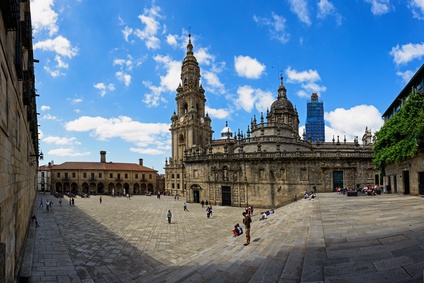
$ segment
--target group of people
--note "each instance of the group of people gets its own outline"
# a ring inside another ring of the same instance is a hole
[[[274,210],[272,209],[273,210],[268,210],[260,213],[261,217],[260,216],[259,221],[267,219],[270,214],[274,214]]]

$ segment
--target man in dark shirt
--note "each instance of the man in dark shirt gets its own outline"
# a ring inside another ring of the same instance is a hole
[[[247,242],[243,245],[246,246],[250,244],[250,232],[251,222],[252,222],[251,218],[248,213],[244,212],[242,213],[244,217],[243,222],[245,226],[246,241]]]

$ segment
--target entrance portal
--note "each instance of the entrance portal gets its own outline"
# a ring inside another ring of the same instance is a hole
[[[193,202],[196,203],[200,203],[200,194],[199,190],[194,190],[193,193]]]
[[[229,186],[222,186],[222,206],[231,206],[231,187]]]
[[[336,188],[342,188],[344,187],[343,180],[343,171],[333,171],[333,191],[336,191]]]
[[[410,188],[409,175],[409,171],[403,171],[403,176],[404,190],[404,194],[410,194]]]

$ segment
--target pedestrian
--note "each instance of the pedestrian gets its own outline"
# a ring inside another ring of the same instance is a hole
[[[48,200],[46,200],[46,209],[48,213],[49,211],[49,209],[50,205]]]
[[[72,206],[72,199],[69,199],[69,205]]]
[[[53,201],[50,201],[49,204],[50,211],[52,211],[53,207]]]
[[[202,208],[204,208],[204,204],[205,204],[204,200],[202,200],[201,203]]]
[[[75,206],[75,202],[74,198],[70,199],[72,200],[72,206]]]
[[[43,208],[43,198],[40,199],[39,209],[40,207]]]
[[[210,205],[209,208],[210,213],[210,217],[212,217],[212,211],[213,213],[212,209],[212,205]]]
[[[253,217],[254,208],[251,204],[251,214]]]
[[[167,217],[168,222],[170,225],[171,222],[172,214],[170,210],[168,210]]]
[[[207,218],[210,218],[211,213],[210,208],[211,207],[207,207],[206,210],[207,214]]]
[[[184,211],[188,211],[187,204],[188,203],[184,203]]]
[[[99,201],[101,204],[102,202],[102,196],[100,196]]]
[[[250,244],[250,234],[251,222],[252,222],[251,218],[248,213],[244,212],[241,214],[244,216],[243,223],[245,225],[246,243],[243,245],[246,246]]]
[[[297,195],[295,195],[294,198],[294,202],[297,202]]]
[[[40,227],[39,226],[37,219],[35,215],[32,215],[31,220],[31,222],[35,222],[36,228]]]
[[[59,201],[60,206],[62,206],[62,198],[60,198]]]

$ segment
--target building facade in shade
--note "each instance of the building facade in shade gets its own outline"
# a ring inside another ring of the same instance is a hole
[[[135,195],[158,192],[159,188],[157,170],[147,167],[143,165],[143,160],[139,158],[139,163],[119,163],[106,161],[106,151],[100,151],[100,162],[67,162],[57,165],[52,165],[50,169],[51,175],[51,182],[50,187],[55,191],[63,194],[70,193],[77,195],[95,194],[120,195],[127,195],[125,194]]]
[[[318,93],[312,93],[311,100],[307,102],[307,117],[305,125],[306,131],[306,137],[308,141],[313,142],[325,142],[325,132],[324,113],[324,109],[323,102],[318,100]]]
[[[204,200],[214,205],[245,206],[249,204],[258,207],[278,207],[291,201],[295,195],[301,196],[305,190],[309,191],[315,186],[319,192],[330,192],[339,187],[353,187],[374,183],[374,166],[372,162],[372,134],[367,130],[360,145],[357,137],[351,142],[336,136],[331,142],[314,143],[307,141],[306,134],[299,136],[299,120],[297,111],[289,100],[282,78],[277,93],[277,97],[266,114],[261,113],[259,118],[254,117],[248,125],[246,135],[240,132],[234,133],[227,123],[221,133],[221,139],[212,140],[211,119],[205,111],[205,92],[200,82],[200,71],[189,36],[186,55],[183,61],[181,71],[181,81],[176,90],[176,111],[171,115],[172,156],[165,161],[165,188],[175,194],[184,195],[188,202],[200,202]]]
[[[383,183],[391,192],[418,195],[424,195],[424,148],[419,148],[415,156],[403,160],[397,164],[387,164],[385,167],[385,174],[383,178]],[[385,123],[391,119],[396,113],[400,111],[408,97],[412,93],[418,93],[424,96],[424,64],[423,64],[394,100],[383,114],[383,118]]]
[[[37,113],[36,104],[34,65],[31,22],[30,1],[6,0],[0,0],[0,7],[0,282],[16,282],[19,276],[19,271],[24,253],[24,249],[30,226],[30,219],[37,191],[37,170],[39,154]]]

